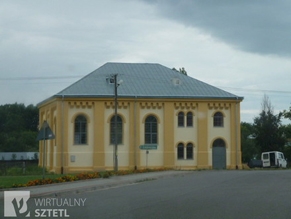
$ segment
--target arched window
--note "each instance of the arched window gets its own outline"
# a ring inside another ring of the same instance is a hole
[[[178,115],[178,127],[184,127],[184,112],[179,112]]]
[[[80,115],[76,117],[74,124],[74,144],[78,145],[83,144],[87,144],[87,118],[86,120],[85,116]]]
[[[187,127],[192,127],[193,125],[193,113],[192,112],[188,112],[187,115]]]
[[[122,139],[123,133],[123,124],[122,119],[118,114],[117,116],[117,144],[122,144],[122,143],[123,137]],[[111,120],[110,121],[110,142],[111,144],[115,144],[115,116],[112,116]]]
[[[153,116],[148,116],[145,121],[145,144],[157,144],[158,140],[158,132],[157,119]]]
[[[177,159],[184,159],[184,147],[183,143],[179,143],[177,147]]]
[[[193,159],[193,144],[192,143],[188,143],[186,149],[186,159]]]
[[[223,115],[221,112],[217,112],[214,114],[213,123],[214,127],[223,127],[224,124],[222,123],[224,123],[223,118],[224,120]]]
[[[225,143],[223,139],[216,139],[213,143],[213,147],[225,147]]]

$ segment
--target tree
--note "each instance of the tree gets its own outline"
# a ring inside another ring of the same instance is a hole
[[[260,151],[260,153],[266,151],[280,151],[284,150],[285,138],[283,134],[283,129],[281,129],[281,119],[282,115],[280,112],[278,115],[274,115],[274,112],[273,107],[267,95],[264,95],[262,103],[262,110],[258,117],[255,117],[254,121],[254,125],[256,137],[255,139],[256,143],[259,147]]]
[[[242,156],[242,160],[245,164],[246,163],[250,160],[255,158],[259,158],[260,152],[260,150],[252,136],[254,134],[255,130],[253,125],[249,123],[243,122],[241,124],[241,138]]]
[[[172,70],[174,70],[182,74],[187,75],[187,72],[184,67],[180,68],[179,67],[179,72],[176,68],[172,68]]]
[[[289,138],[289,142],[286,142],[283,152],[284,152],[285,158],[287,158],[289,162],[290,160],[291,162],[291,145],[290,147],[291,141],[290,143],[291,135],[291,124],[287,124],[289,125],[284,125],[281,127],[283,130],[284,135],[288,141]]]
[[[290,119],[291,121],[291,108],[290,106],[289,111],[285,110],[282,112],[282,115],[285,117],[283,118]]]
[[[38,110],[36,106],[30,105],[26,107],[24,104],[20,104],[14,103],[16,104],[8,104],[0,106],[0,151],[5,152],[15,152],[38,151],[38,144],[35,140],[38,132],[37,128],[38,122]]]

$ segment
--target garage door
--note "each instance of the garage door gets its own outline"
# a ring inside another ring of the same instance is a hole
[[[225,143],[222,139],[218,139],[214,141],[212,149],[212,165],[213,169],[226,169],[226,150]]]

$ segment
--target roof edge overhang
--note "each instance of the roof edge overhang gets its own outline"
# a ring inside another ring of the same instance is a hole
[[[40,107],[51,102],[56,98],[58,97],[56,96],[52,96],[48,98],[47,98],[44,100],[36,104],[36,105],[39,109]]]
[[[233,97],[225,97],[205,96],[157,96],[152,96],[132,95],[118,95],[118,98],[122,98],[141,99],[185,99],[212,100],[228,100],[236,101],[240,102],[243,101],[244,97],[235,96]],[[36,105],[39,108],[44,105],[48,104],[57,98],[67,99],[68,98],[86,98],[84,99],[93,98],[114,98],[114,95],[54,95],[40,102]]]
[[[154,96],[134,95],[118,95],[118,98],[135,98],[154,99],[206,99],[229,100],[236,100],[241,101],[245,98],[243,97],[238,96],[228,97],[222,97],[216,96],[218,97],[212,96],[166,96],[160,95]],[[114,95],[56,95],[52,97],[40,103],[42,103],[48,101],[51,99],[56,98],[114,98]]]

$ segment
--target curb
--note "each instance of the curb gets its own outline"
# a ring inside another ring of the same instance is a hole
[[[0,199],[4,199],[4,191],[21,191],[25,190],[27,191],[31,191],[31,197],[52,196],[56,197],[70,193],[79,194],[79,193],[95,191],[121,187],[145,182],[160,179],[162,178],[175,177],[188,174],[194,171],[169,170],[169,171],[156,172],[142,173],[134,174],[119,176],[112,176],[109,178],[100,178],[96,179],[82,180],[71,182],[58,183],[52,184],[27,187],[12,188],[1,190]]]

